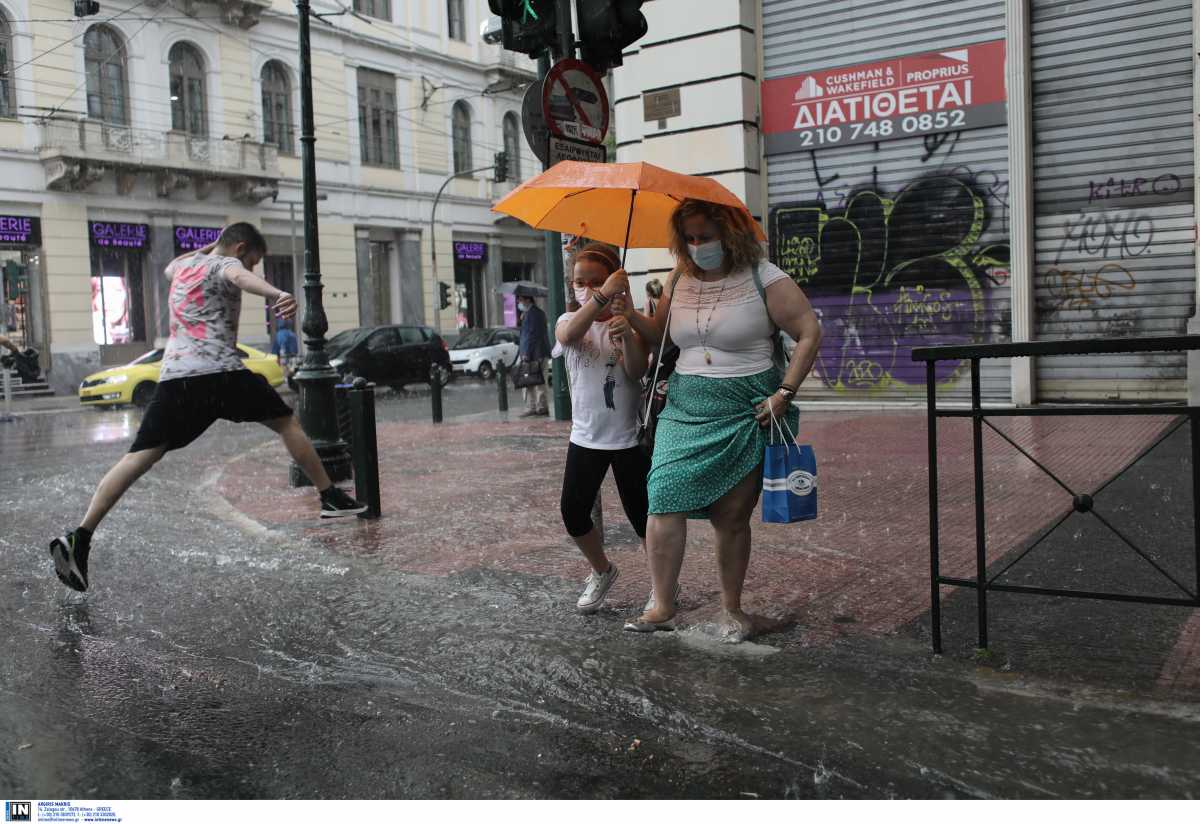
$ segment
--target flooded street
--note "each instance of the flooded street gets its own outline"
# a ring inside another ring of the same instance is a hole
[[[582,579],[501,563],[465,563],[441,573],[388,562],[407,547],[386,543],[361,552],[370,524],[316,522],[300,525],[275,527],[231,504],[220,490],[222,473],[248,454],[287,472],[282,450],[263,427],[220,423],[188,450],[171,454],[130,493],[97,533],[91,560],[92,590],[84,596],[66,591],[55,578],[45,549],[49,539],[77,521],[102,473],[129,447],[140,413],[87,410],[31,415],[0,427],[5,478],[0,502],[0,785],[12,794],[34,797],[180,798],[413,797],[1011,797],[1200,795],[1200,702],[1086,681],[1055,681],[951,656],[935,658],[918,629],[820,640],[803,619],[786,621],[752,644],[722,644],[703,621],[678,632],[638,636],[621,631],[625,602],[584,619],[573,608]],[[471,559],[470,527],[494,478],[481,474],[476,485],[453,490],[461,523],[385,498],[385,519],[428,520],[427,551]],[[489,425],[495,389],[463,383],[447,393],[448,426]],[[530,493],[528,509],[511,513],[515,525],[533,518],[556,530],[559,476]],[[428,421],[428,397],[382,397],[380,426]],[[632,572],[645,564],[628,541],[614,557]],[[570,560],[565,535],[553,551]]]

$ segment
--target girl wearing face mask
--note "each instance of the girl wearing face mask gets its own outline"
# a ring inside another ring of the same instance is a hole
[[[647,513],[646,478],[650,463],[638,443],[638,407],[640,400],[640,379],[647,368],[647,348],[639,335],[630,328],[627,316],[630,310],[628,280],[614,248],[594,242],[575,252],[571,260],[573,294],[580,308],[557,319],[555,334],[568,369],[572,398],[572,428],[561,498],[563,523],[592,568],[576,607],[581,614],[597,613],[617,579],[618,570],[605,553],[600,532],[591,519],[592,508],[604,478],[611,467],[627,517],[639,538],[645,538]]]
[[[766,262],[750,216],[742,210],[701,201],[685,200],[675,211],[671,223],[677,269],[652,318],[634,312],[630,322],[656,352],[665,334],[681,351],[668,387],[667,404],[659,419],[648,486],[649,510],[647,545],[655,594],[654,605],[625,628],[638,631],[673,628],[674,598],[685,548],[688,517],[706,517],[715,528],[721,589],[721,626],[728,639],[748,638],[754,628],[742,608],[742,591],[750,556],[750,521],[761,491],[761,464],[771,418],[791,417],[792,432],[798,426],[791,401],[813,365],[821,335],[819,323],[802,290],[785,272]],[[774,337],[780,328],[798,342],[783,373],[773,361]]]

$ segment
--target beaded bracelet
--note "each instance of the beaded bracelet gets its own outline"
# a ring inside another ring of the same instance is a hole
[[[605,297],[598,291],[593,293],[593,299],[599,306],[604,307],[610,303],[610,299]]]

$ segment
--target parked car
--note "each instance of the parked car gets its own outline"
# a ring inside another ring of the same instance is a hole
[[[448,346],[442,338],[429,327],[395,326],[366,327],[344,331],[327,341],[327,350],[331,365],[345,381],[360,377],[372,382],[400,389],[411,383],[430,383],[435,378],[444,387],[453,377]]]
[[[132,404],[145,407],[153,397],[159,379],[164,349],[156,348],[125,365],[104,370],[87,376],[80,385],[78,394],[81,403],[93,406],[109,406]],[[239,355],[243,358],[246,368],[258,375],[274,388],[284,383],[284,372],[276,357],[242,344],[238,344]]]
[[[497,328],[479,328],[466,330],[450,350],[450,360],[454,371],[478,376],[485,381],[493,378],[497,367],[502,363],[511,371],[519,356],[520,331],[514,328],[499,327]]]

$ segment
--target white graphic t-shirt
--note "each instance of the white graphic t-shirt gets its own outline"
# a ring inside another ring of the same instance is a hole
[[[618,450],[634,447],[638,442],[638,408],[640,401],[640,385],[626,374],[621,350],[612,344],[607,323],[594,322],[581,340],[569,347],[556,342],[554,356],[564,355],[570,380],[572,404],[572,422],[571,443],[591,449]],[[566,313],[557,320],[556,328],[569,321],[575,313]]]
[[[170,337],[163,357],[160,381],[237,370],[245,368],[236,346],[241,304],[241,290],[225,277],[228,268],[241,265],[237,258],[197,253],[173,262],[165,271],[170,283],[168,302],[170,317]]]

